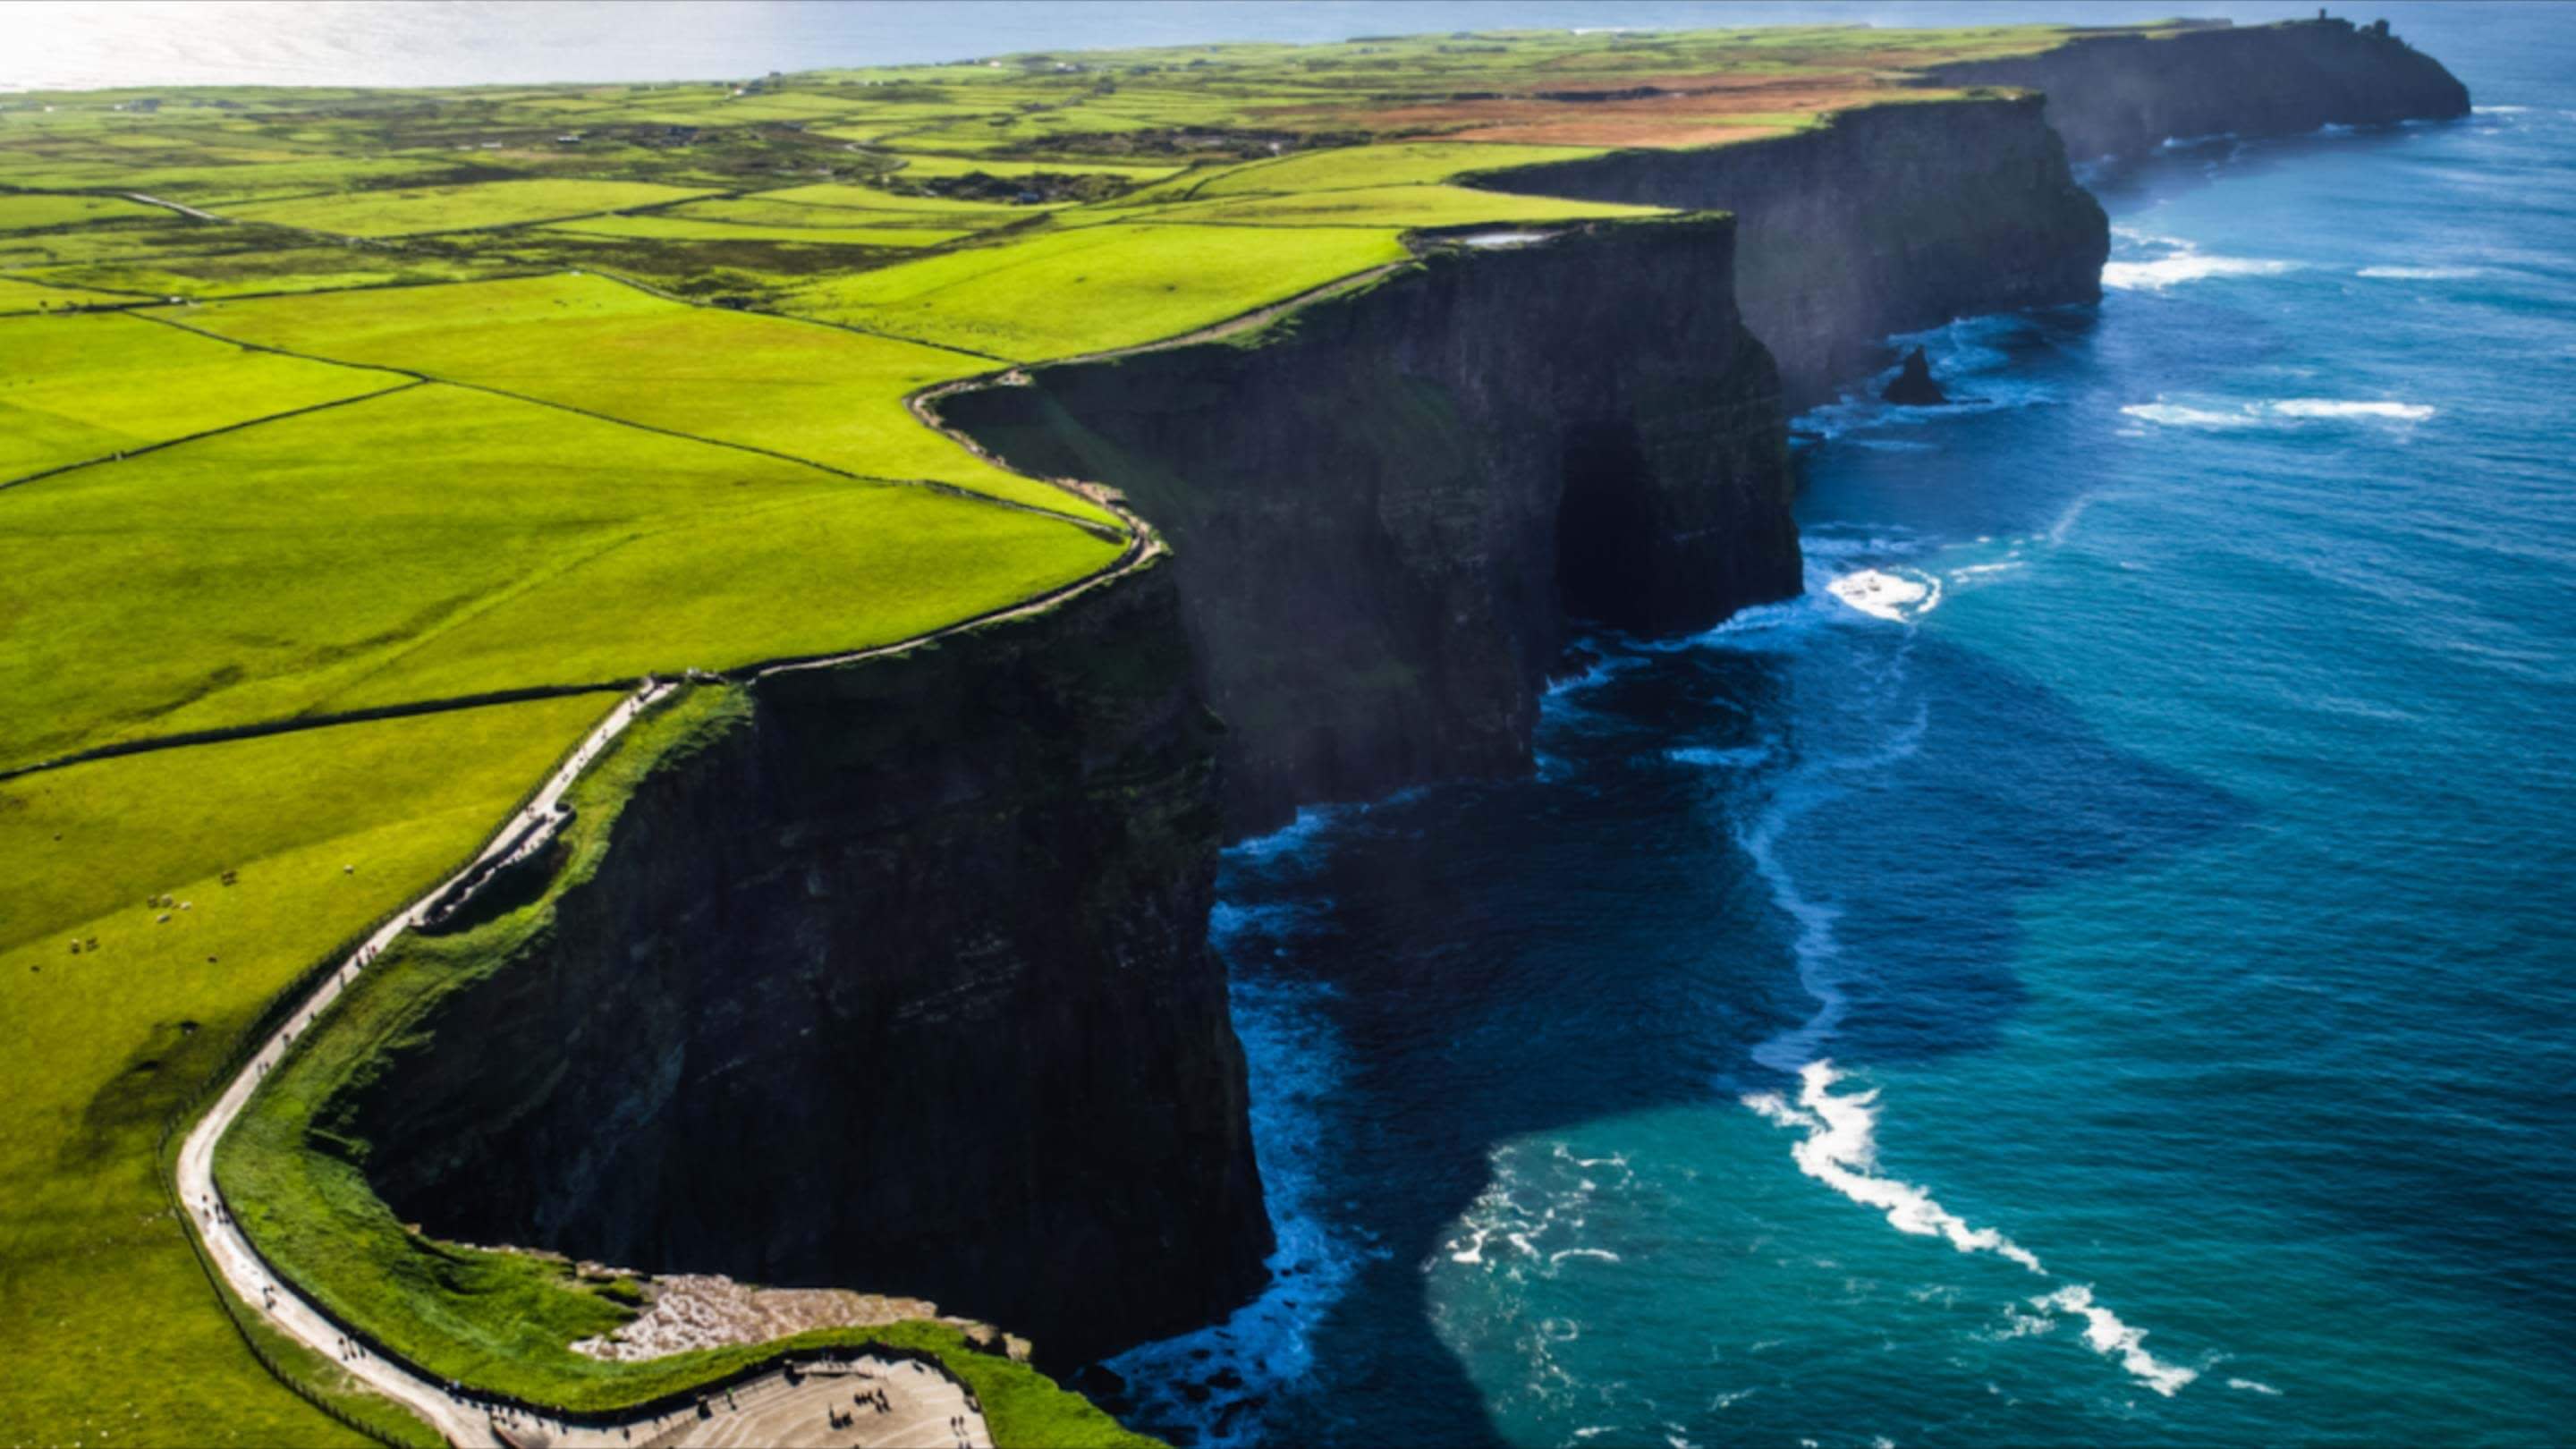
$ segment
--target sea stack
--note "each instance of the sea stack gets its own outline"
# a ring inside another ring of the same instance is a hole
[[[1925,351],[1919,346],[1910,351],[1902,361],[1899,375],[1881,393],[1882,401],[1907,406],[1942,406],[1950,401],[1945,392],[1931,375]]]

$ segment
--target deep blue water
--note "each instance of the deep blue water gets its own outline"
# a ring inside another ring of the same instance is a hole
[[[2399,24],[2469,80],[2481,109],[2465,122],[2181,151],[2104,194],[2120,232],[2101,307],[1962,323],[1926,336],[1939,375],[1979,403],[1945,411],[1827,408],[1804,462],[1809,595],[1665,646],[1603,640],[1604,664],[1550,700],[1537,779],[1444,787],[1308,820],[1229,854],[1219,923],[1252,1056],[1262,1155],[1284,1241],[1279,1286],[1231,1324],[1121,1361],[1158,1398],[1138,1420],[1189,1435],[1322,1444],[2547,1444],[2576,1428],[2576,496],[2576,15],[2531,6],[2521,27],[2445,30],[2438,11]]]

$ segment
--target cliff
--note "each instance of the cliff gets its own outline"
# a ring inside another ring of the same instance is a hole
[[[1217,843],[1210,719],[1193,691],[1166,564],[1053,610],[898,657],[771,676],[748,688],[749,706],[687,754],[653,770],[617,816],[595,871],[561,888],[514,958],[453,993],[427,1035],[401,1042],[333,1113],[362,1142],[372,1183],[398,1216],[449,1239],[537,1246],[651,1271],[723,1272],[747,1281],[919,1295],[1036,1338],[1041,1353],[1068,1361],[1201,1323],[1256,1288],[1270,1241],[1248,1135],[1244,1067],[1206,931]]]
[[[1776,371],[1734,309],[1732,224],[1705,217],[1582,226],[1523,246],[1430,245],[1417,263],[1252,333],[1115,359],[1033,370],[1026,385],[957,393],[939,403],[944,418],[1020,467],[1117,485],[1171,539],[1197,680],[1226,727],[1226,826],[1238,834],[1281,824],[1303,802],[1367,799],[1426,779],[1526,769],[1543,678],[1579,617],[1645,633],[1707,627],[1737,607],[1796,593],[1801,576]]]
[[[2103,209],[2075,180],[2037,97],[1883,104],[1838,113],[1820,128],[1780,138],[1688,151],[1634,151],[1480,176],[1484,189],[1648,205],[1732,211],[1739,222],[1735,291],[1745,322],[1776,358],[1792,412],[1832,399],[1840,387],[1885,364],[1887,335],[1939,325],[1956,317],[2096,300],[2110,239]]]
[[[2327,124],[2364,125],[2462,116],[2469,112],[2469,92],[2441,63],[2386,32],[2384,22],[2364,28],[2336,19],[2239,28],[2217,25],[2160,36],[2121,34],[2086,37],[2041,54],[1934,67],[1924,73],[1929,82],[1946,85],[2008,85],[2046,92],[2051,121],[2078,160],[2135,159],[2154,151],[2164,140],[2227,133],[2248,137],[2309,132]]]

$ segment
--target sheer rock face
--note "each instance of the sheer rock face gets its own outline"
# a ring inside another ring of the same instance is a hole
[[[947,419],[1021,467],[1113,483],[1171,538],[1198,679],[1226,727],[1227,824],[1238,835],[1282,824],[1300,804],[1370,798],[1429,779],[1526,770],[1544,677],[1579,618],[1646,633],[1705,628],[1738,607],[1796,593],[1801,575],[1776,371],[1733,306],[1731,226],[1722,217],[1581,226],[1529,245],[1432,247],[1418,262],[1258,333],[1097,363],[1035,369],[1030,385],[958,394],[940,404]]]
[[[1791,411],[1831,400],[1839,388],[1886,365],[1886,337],[1974,315],[2094,301],[2109,248],[2108,220],[2099,204],[2075,180],[2038,97],[1883,104],[1840,113],[1820,129],[1775,139],[1693,151],[1634,151],[1489,175],[1477,184],[1516,193],[1734,212],[1740,226],[1734,292],[1746,323],[1777,360]]]
[[[374,1182],[397,1214],[447,1238],[528,1244],[653,1271],[725,1273],[746,1281],[914,1295],[1027,1334],[1069,1360],[1205,1322],[1257,1289],[1270,1239],[1250,1144],[1244,1066],[1206,930],[1218,838],[1211,720],[1193,690],[1167,564],[1035,618],[992,627],[911,655],[763,680],[749,718],[648,778],[618,821],[598,873],[559,896],[555,921],[506,966],[451,1000],[429,1034],[397,1053],[357,1107]]]
[[[1935,67],[1926,76],[1939,84],[2020,86],[2046,92],[2050,119],[2073,157],[2084,162],[2135,160],[2154,152],[2165,140],[2227,134],[2248,137],[2306,133],[2327,125],[2369,125],[2463,116],[2471,109],[2467,89],[2437,61],[2376,26],[2357,27],[2347,20],[2333,19],[2239,28],[2220,25],[2153,39],[2124,34],[2082,38],[2042,54]]]

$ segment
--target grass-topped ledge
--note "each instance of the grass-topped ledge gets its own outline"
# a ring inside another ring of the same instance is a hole
[[[556,903],[591,880],[636,788],[658,771],[683,769],[699,750],[748,719],[749,703],[739,687],[698,686],[630,728],[572,790],[573,821],[557,844],[556,872],[538,899],[453,935],[406,934],[370,967],[268,1076],[215,1154],[215,1180],[236,1221],[268,1265],[356,1335],[435,1380],[453,1380],[499,1400],[601,1422],[670,1409],[694,1394],[807,1351],[874,1346],[933,1359],[976,1394],[999,1444],[1150,1445],[1030,1367],[975,1346],[955,1322],[924,1321],[813,1330],[782,1340],[705,1349],[642,1360],[610,1360],[575,1351],[574,1342],[609,1335],[636,1318],[644,1300],[631,1276],[591,1271],[556,1254],[442,1242],[396,1220],[365,1178],[371,1146],[353,1130],[350,1097],[385,1069],[384,1055],[433,1030],[442,1003],[463,987],[520,965],[551,928]]]

